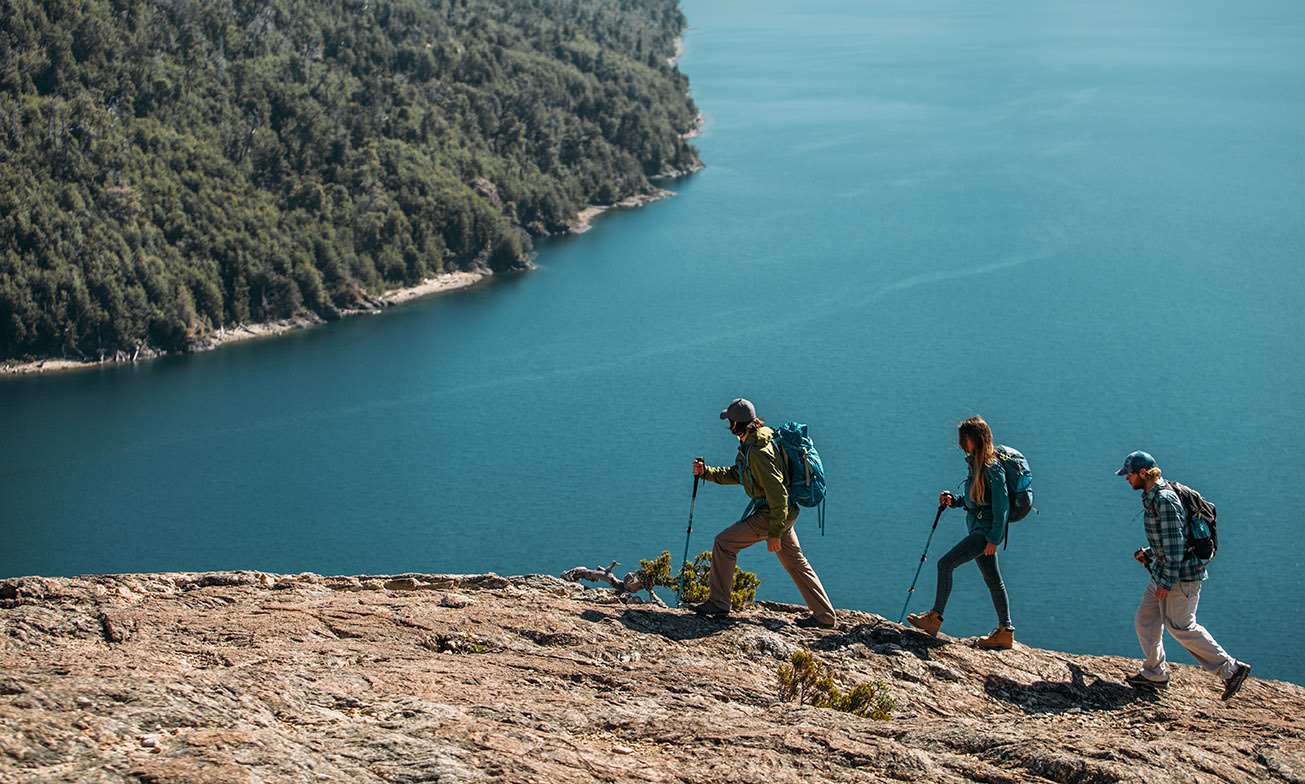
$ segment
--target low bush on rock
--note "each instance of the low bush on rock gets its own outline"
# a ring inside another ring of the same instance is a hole
[[[704,601],[708,598],[710,589],[709,582],[712,560],[711,553],[706,551],[699,554],[691,564],[687,561],[682,564],[680,572],[670,583],[657,583],[679,591],[681,582],[679,577],[683,576],[683,594],[679,599],[683,602],[695,603]],[[739,611],[756,598],[756,590],[762,582],[755,573],[742,571],[739,567],[735,566],[731,598],[732,610]],[[665,562],[665,575],[669,577],[670,554],[664,551],[662,555],[657,561],[651,562],[641,561],[641,570],[646,563],[651,566]]]
[[[886,685],[877,680],[859,684],[846,693],[842,692],[833,680],[830,668],[809,652],[794,652],[789,663],[780,665],[777,670],[780,696],[782,700],[837,710],[876,720],[890,720],[897,701],[889,694]]]
[[[654,593],[654,588],[663,587],[678,593],[683,589],[682,602],[702,602],[708,598],[711,566],[711,552],[702,552],[692,563],[684,562],[679,572],[672,575],[670,552],[664,551],[656,560],[641,559],[639,569],[619,579],[612,573],[619,562],[612,562],[611,566],[597,568],[577,567],[564,571],[561,576],[563,580],[604,582],[612,586],[621,598],[642,591],[647,591],[651,601],[660,605],[661,601]],[[731,600],[733,610],[741,610],[756,598],[756,589],[762,583],[755,573],[741,571],[736,565]]]

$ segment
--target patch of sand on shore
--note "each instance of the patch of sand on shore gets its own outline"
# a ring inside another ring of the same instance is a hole
[[[675,195],[674,193],[668,190],[658,188],[650,193],[633,196],[613,204],[586,207],[579,212],[575,222],[571,224],[570,231],[575,234],[586,232],[592,227],[592,221],[598,216],[605,212],[615,209],[624,209],[644,206],[655,201]]]
[[[430,278],[415,286],[390,292],[384,295],[379,299],[387,304],[400,304],[437,293],[446,292],[469,287],[488,277],[487,273],[459,271]]]

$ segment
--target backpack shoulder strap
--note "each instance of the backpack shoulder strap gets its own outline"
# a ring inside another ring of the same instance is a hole
[[[772,439],[771,444],[775,450],[783,479],[786,485],[790,483],[793,474],[787,449],[776,431],[776,435]]]
[[[765,447],[755,446],[750,446],[745,443],[740,443],[739,451],[743,460],[744,470],[748,472],[750,476],[750,457],[753,450],[761,451]],[[779,461],[781,465],[781,470],[786,470],[787,466],[783,448],[778,442],[778,438],[772,439],[771,444],[776,452],[779,454]]]
[[[1185,518],[1184,522],[1194,516],[1197,511],[1194,495],[1200,497],[1191,488],[1171,480],[1166,480],[1168,487],[1178,499],[1182,508]]]

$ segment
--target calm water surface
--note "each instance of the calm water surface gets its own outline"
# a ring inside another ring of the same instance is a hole
[[[683,551],[694,454],[726,464],[735,446],[716,414],[734,396],[750,397],[770,422],[808,421],[831,475],[828,533],[819,537],[811,514],[798,523],[804,546],[836,605],[897,617],[927,537],[938,493],[964,478],[954,425],[975,412],[1033,460],[1040,516],[1017,526],[1001,561],[1021,642],[1065,651],[1137,655],[1131,615],[1147,578],[1129,556],[1143,541],[1138,498],[1113,471],[1137,447],[1219,505],[1223,547],[1202,597],[1201,621],[1258,675],[1305,683],[1300,578],[1305,537],[1298,506],[1305,469],[1299,391],[1305,378],[1305,221],[1305,6],[1297,2],[1017,3],[688,0],[685,69],[708,121],[697,143],[710,168],[673,185],[678,197],[603,218],[589,234],[540,244],[539,270],[465,292],[279,339],[130,367],[0,382],[0,576],[247,568],[289,573],[544,572]],[[959,569],[945,630],[960,637],[988,632],[995,617],[977,568]],[[698,495],[692,551],[700,552],[745,506],[740,489],[707,486]],[[756,546],[739,563],[762,576],[761,598],[801,601],[775,559]],[[933,563],[964,531],[957,512],[944,516],[911,607],[924,609],[933,598]]]

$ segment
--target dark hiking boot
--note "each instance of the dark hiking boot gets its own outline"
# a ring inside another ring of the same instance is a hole
[[[709,600],[697,605],[691,607],[692,611],[699,615],[707,617],[718,618],[727,617],[731,611],[719,607]]]
[[[944,618],[932,609],[927,612],[922,614],[911,614],[906,617],[910,624],[932,636],[937,636],[940,627]]]
[[[1135,688],[1154,693],[1160,692],[1167,688],[1169,680],[1155,680],[1147,678],[1143,674],[1139,673],[1134,675],[1128,676],[1124,679],[1127,684]]]
[[[837,626],[835,621],[823,622],[819,621],[813,616],[807,616],[796,620],[795,625],[801,628],[810,628],[833,629]]]
[[[1224,701],[1229,701],[1235,696],[1248,676],[1251,670],[1249,665],[1242,663],[1238,667],[1232,676],[1225,681],[1225,688],[1221,699]]]
[[[1013,634],[1013,627],[998,626],[990,634],[977,640],[976,646],[981,649],[1011,649],[1014,643]]]

